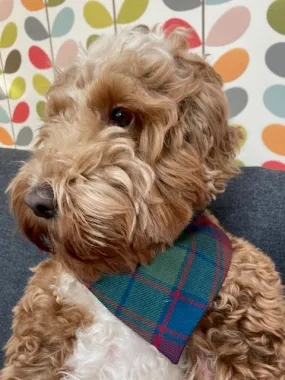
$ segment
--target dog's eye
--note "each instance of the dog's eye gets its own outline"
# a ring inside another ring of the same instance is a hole
[[[126,109],[121,107],[118,107],[113,109],[110,116],[110,120],[112,124],[122,127],[126,127],[131,125],[134,119],[134,114],[130,111]]]

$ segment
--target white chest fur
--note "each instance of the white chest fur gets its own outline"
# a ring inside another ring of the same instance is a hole
[[[94,323],[86,329],[79,329],[77,332],[77,340],[75,345],[73,354],[67,359],[66,366],[71,370],[63,375],[63,380],[177,380],[181,380],[185,378],[185,373],[189,371],[189,362],[186,366],[181,363],[175,366],[154,347],[145,341],[109,312],[95,296],[83,285],[69,274],[62,274],[59,280],[58,289],[64,301],[85,306],[94,316]]]

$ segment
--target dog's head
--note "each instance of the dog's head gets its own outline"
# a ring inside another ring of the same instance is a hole
[[[152,258],[156,251],[174,240],[188,223],[195,211],[205,207],[216,194],[224,191],[225,181],[237,171],[233,164],[234,155],[239,139],[239,130],[228,125],[227,105],[222,89],[221,79],[203,59],[188,52],[188,46],[183,31],[179,30],[170,34],[167,38],[152,33],[143,27],[121,32],[117,37],[103,37],[96,42],[88,56],[79,60],[59,76],[49,91],[44,125],[41,129],[31,160],[25,164],[10,186],[13,210],[25,235],[40,248],[55,253],[67,267],[77,274],[92,278],[99,272],[109,273],[133,268],[139,263],[146,263]]]

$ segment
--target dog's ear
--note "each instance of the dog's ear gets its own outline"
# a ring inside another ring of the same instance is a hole
[[[176,73],[179,79],[176,90],[171,95],[175,96],[180,108],[179,122],[182,127],[185,143],[190,149],[195,149],[199,154],[203,161],[208,184],[211,189],[211,197],[218,193],[224,191],[226,180],[239,171],[234,164],[234,160],[242,135],[240,130],[236,127],[229,126],[228,121],[228,104],[222,88],[223,84],[221,78],[205,60],[197,55],[189,52],[189,46],[186,37],[190,33],[179,29],[171,33],[167,38],[170,43],[171,50],[177,66]]]

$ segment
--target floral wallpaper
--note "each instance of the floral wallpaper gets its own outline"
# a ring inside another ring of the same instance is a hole
[[[0,0],[0,147],[23,149],[31,149],[45,108],[45,93],[54,78],[54,66],[63,69],[69,65],[82,48],[88,49],[91,43],[103,33],[115,34],[122,27],[127,25],[146,24],[150,26],[161,23],[168,32],[179,26],[185,26],[189,28],[188,46],[196,53],[204,55],[222,77],[225,83],[225,93],[228,99],[231,124],[242,126],[244,137],[238,159],[240,165],[255,165],[268,167],[274,169],[285,169],[285,0],[108,0]]]

